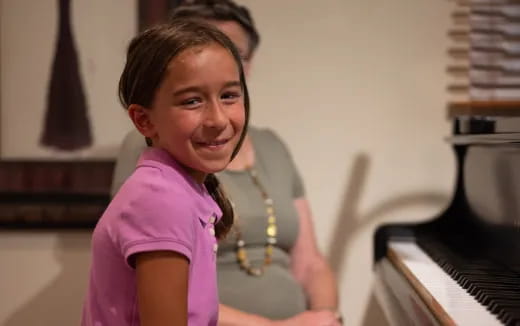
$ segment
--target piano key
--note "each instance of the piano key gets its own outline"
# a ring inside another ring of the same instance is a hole
[[[440,267],[450,274],[454,280],[489,311],[507,325],[517,325],[515,313],[520,312],[520,273],[511,267],[517,266],[505,257],[501,257],[495,253],[486,252],[486,246],[479,247],[478,243],[472,242],[468,239],[461,239],[461,236],[441,240],[429,237],[419,237],[418,244],[422,248],[438,262]]]
[[[482,305],[469,294],[438,265],[414,242],[400,242],[390,241],[389,248],[409,271],[437,302],[447,315],[449,315],[457,325],[501,325],[501,322]]]

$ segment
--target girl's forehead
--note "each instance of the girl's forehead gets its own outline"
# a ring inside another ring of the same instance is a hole
[[[184,50],[180,52],[170,60],[169,65],[170,68],[176,64],[181,63],[185,63],[193,57],[199,54],[203,51],[206,46],[207,45],[203,45],[199,46],[196,46],[185,49]]]
[[[216,43],[189,48],[182,51],[171,60],[167,68],[168,83],[187,81],[192,82],[201,78],[214,80],[219,79],[233,79],[240,78],[239,67],[236,60],[228,49]]]
[[[180,64],[183,65],[187,65],[194,64],[196,60],[198,62],[215,58],[216,56],[220,57],[225,56],[229,56],[229,58],[233,59],[232,53],[226,48],[220,44],[215,42],[212,42],[207,44],[193,46],[183,50],[170,60],[168,67],[170,69]]]

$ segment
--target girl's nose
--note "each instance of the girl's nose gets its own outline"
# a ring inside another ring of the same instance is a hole
[[[204,122],[204,126],[211,128],[220,129],[225,128],[228,122],[228,118],[220,101],[216,100],[217,101],[211,101],[208,105],[205,111]]]

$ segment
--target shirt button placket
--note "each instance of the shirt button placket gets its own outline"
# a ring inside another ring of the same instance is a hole
[[[216,217],[213,215],[212,215],[209,220],[210,226],[208,230],[210,234],[214,237],[215,237],[215,227]],[[213,252],[216,253],[217,253],[218,248],[218,244],[215,242],[213,245]],[[216,239],[215,240],[216,242]]]

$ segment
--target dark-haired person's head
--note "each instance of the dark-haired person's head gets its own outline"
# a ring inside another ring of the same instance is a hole
[[[248,75],[251,61],[260,42],[260,37],[248,9],[245,7],[237,4],[231,0],[187,0],[175,9],[172,14],[172,19],[184,18],[193,19],[200,19],[212,24],[227,35],[233,41],[241,56],[245,74]]]
[[[245,77],[240,56],[232,41],[222,32],[210,24],[189,19],[178,19],[167,24],[155,26],[141,33],[132,40],[127,50],[127,60],[119,84],[119,94],[120,100],[138,131],[145,137],[151,146],[161,148],[169,153],[196,180],[204,183],[209,193],[218,204],[223,214],[221,220],[215,225],[216,237],[221,238],[229,231],[233,222],[233,210],[214,173],[222,171],[237,154],[245,137],[249,118],[249,99]]]

